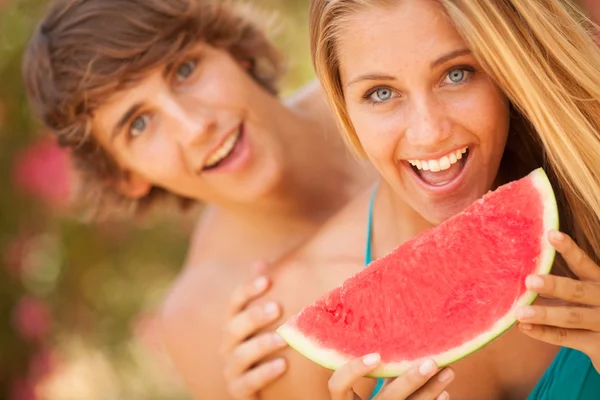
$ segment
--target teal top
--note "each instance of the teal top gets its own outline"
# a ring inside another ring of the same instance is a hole
[[[593,366],[589,357],[583,353],[570,348],[562,347],[559,352],[534,389],[526,400],[552,400],[556,399],[565,400],[600,400],[600,375]]]
[[[376,186],[371,196],[369,204],[368,212],[367,233],[366,237],[367,241],[365,255],[365,259],[364,263],[366,267],[372,260],[372,248],[371,244],[372,230],[373,208],[375,197],[377,190],[377,186]],[[378,378],[376,386],[373,391],[371,395],[370,399],[372,399],[378,394],[382,387],[384,383],[384,378]]]
[[[600,375],[593,366],[588,356],[574,349],[562,347],[551,364],[526,400],[600,400]],[[371,197],[368,212],[365,259],[365,266],[372,262],[372,251],[371,246],[373,211],[374,200],[377,189],[376,187]],[[379,378],[370,399],[379,393],[384,383],[384,379]]]

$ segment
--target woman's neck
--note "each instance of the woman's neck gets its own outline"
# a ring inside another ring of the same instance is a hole
[[[427,229],[434,227],[431,223],[427,221],[397,195],[387,182],[382,181],[379,186],[376,196],[373,209],[373,237],[372,241],[373,245],[374,258],[383,256],[391,251],[401,244],[412,238]]]

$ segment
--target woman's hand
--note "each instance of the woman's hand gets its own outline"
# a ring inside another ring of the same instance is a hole
[[[563,300],[568,304],[560,306],[543,306],[539,305],[524,307],[517,310],[517,317],[521,331],[534,338],[552,344],[571,348],[581,351],[589,356],[596,370],[600,373],[600,269],[568,235],[557,231],[551,231],[549,235],[549,241],[562,256],[573,273],[578,276],[580,280],[550,275],[537,275],[529,276],[526,281],[527,287],[543,296]]]
[[[233,293],[230,304],[229,318],[223,339],[222,352],[225,358],[225,364],[224,375],[226,379],[229,394],[236,400],[257,400],[259,391],[284,373],[286,367],[285,360],[281,358],[276,358],[269,361],[263,361],[266,357],[285,347],[286,343],[274,332],[268,332],[257,334],[257,332],[276,320],[280,315],[279,306],[273,302],[268,302],[264,304],[249,304],[254,300],[258,299],[265,294],[270,285],[269,279],[264,276],[258,276],[253,282],[244,284],[237,288]]]
[[[400,376],[392,380],[384,386],[374,400],[449,400],[449,394],[444,390],[454,378],[453,369],[445,368],[440,371],[433,361],[428,360],[412,367]],[[329,381],[329,389],[332,400],[361,400],[352,389],[360,378],[376,368],[380,361],[379,354],[371,354],[363,357],[354,359],[335,371]]]

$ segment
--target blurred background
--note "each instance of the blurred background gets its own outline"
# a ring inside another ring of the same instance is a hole
[[[66,207],[73,180],[65,154],[30,114],[21,82],[20,65],[23,48],[48,0],[0,0],[0,400],[33,400],[188,399],[161,348],[154,315],[166,291],[181,267],[187,246],[188,236],[201,208],[185,214],[164,209],[140,221],[115,221],[92,224],[82,221]],[[307,0],[251,0],[258,6],[276,14],[278,27],[274,40],[288,58],[289,72],[284,81],[284,95],[311,79],[313,75],[309,57],[307,23]]]
[[[124,221],[90,224],[80,221],[66,206],[73,180],[66,156],[30,114],[21,82],[20,65],[23,48],[48,0],[0,0],[0,400],[109,400],[113,399],[144,400],[164,399],[175,400],[188,398],[162,349],[155,321],[155,311],[180,268],[186,251],[188,235],[202,208],[184,214],[163,209],[140,221]],[[279,28],[274,39],[289,62],[289,72],[284,80],[283,96],[313,78],[308,49],[307,0],[248,0],[265,10],[276,13]],[[581,0],[596,19],[600,20],[600,0]]]

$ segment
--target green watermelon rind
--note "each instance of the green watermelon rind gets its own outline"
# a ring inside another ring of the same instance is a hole
[[[511,328],[517,321],[515,315],[516,309],[521,306],[532,304],[537,297],[537,293],[532,291],[526,291],[514,304],[512,308],[501,318],[497,322],[492,328],[460,346],[437,355],[430,356],[440,368],[451,364],[469,355],[485,346]],[[548,234],[550,230],[559,228],[558,208],[552,186],[544,170],[540,168],[530,172],[529,177],[541,196],[544,207],[543,216],[544,225],[543,229],[540,260],[534,273],[541,274],[549,274],[555,258],[555,250],[548,240]],[[301,354],[319,365],[332,370],[336,370],[353,359],[335,350],[324,348],[312,339],[306,336],[293,327],[293,318],[277,329],[277,333],[293,348]],[[390,378],[399,376],[420,360],[412,360],[395,363],[383,363],[366,376],[374,378]]]

